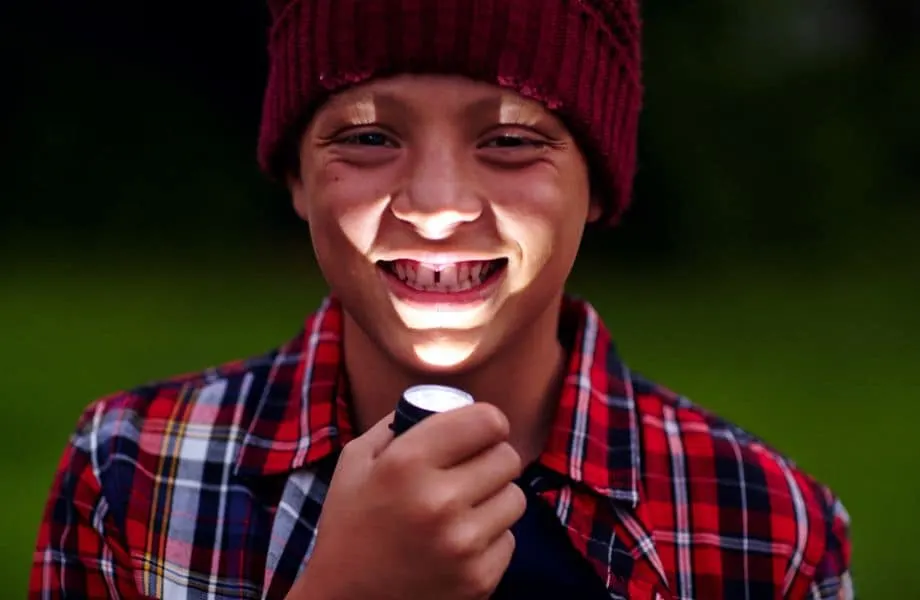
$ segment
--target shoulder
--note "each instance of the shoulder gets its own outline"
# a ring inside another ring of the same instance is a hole
[[[234,417],[234,409],[251,394],[253,384],[264,383],[264,376],[273,361],[274,352],[248,360],[231,362],[195,373],[182,375],[151,382],[98,399],[87,406],[79,420],[73,440],[75,445],[94,452],[117,451],[118,446],[127,442],[148,448],[153,438],[161,437],[176,429],[201,426],[218,427],[232,424],[238,417]]]
[[[244,438],[259,402],[269,396],[269,373],[283,378],[295,361],[295,355],[275,351],[254,359],[230,363],[197,373],[150,383],[96,400],[85,409],[62,454],[47,501],[33,561],[32,585],[40,590],[46,581],[60,579],[62,585],[116,591],[130,596],[140,572],[163,574],[163,556],[149,550],[155,546],[162,550],[166,539],[189,541],[196,538],[197,510],[210,510],[215,490],[219,495],[228,487],[238,444]],[[139,563],[133,559],[140,555],[146,557]]]
[[[162,481],[182,477],[182,467],[226,457],[227,452],[238,445],[246,433],[273,368],[284,356],[276,350],[248,360],[231,362],[199,372],[154,381],[98,399],[85,408],[70,439],[68,457],[92,470],[92,476],[116,517],[126,518],[123,500],[142,495],[145,487],[152,489]]]
[[[773,559],[773,568],[782,567],[784,588],[787,592],[802,586],[844,586],[849,559],[848,531],[849,517],[842,503],[832,490],[798,467],[793,460],[755,435],[677,394],[638,375],[632,375],[632,383],[641,431],[643,487],[652,507],[666,508],[670,514],[656,515],[655,521],[670,530],[683,529],[691,538],[716,547],[722,554],[742,548],[745,553],[767,555]],[[681,524],[674,519],[675,508],[683,509],[684,518]],[[801,592],[814,594],[817,590],[804,587]]]

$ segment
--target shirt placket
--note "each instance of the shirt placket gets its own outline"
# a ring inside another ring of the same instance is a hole
[[[647,600],[673,600],[662,571],[650,534],[639,520],[614,507],[614,501],[566,484],[559,487],[553,487],[553,476],[537,481],[534,492],[552,507],[576,549],[585,557],[606,584],[612,599]],[[637,537],[629,528],[639,528]],[[629,527],[622,522],[629,521]],[[644,538],[644,544],[637,538]]]

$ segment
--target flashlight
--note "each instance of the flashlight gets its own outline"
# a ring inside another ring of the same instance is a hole
[[[389,426],[397,437],[425,418],[433,414],[447,411],[473,404],[475,399],[469,394],[456,388],[439,385],[418,385],[407,388],[403,393],[397,405],[393,422]]]

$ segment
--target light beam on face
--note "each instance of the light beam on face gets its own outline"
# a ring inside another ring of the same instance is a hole
[[[366,256],[371,249],[374,241],[377,237],[383,213],[391,201],[388,193],[369,205],[363,202],[351,204],[342,209],[341,217],[341,225],[344,232],[353,246],[362,254]],[[347,122],[353,126],[372,124],[377,121],[377,109],[372,94],[364,94],[359,97],[349,101],[346,106]]]
[[[499,109],[499,115],[500,123],[504,124],[523,125],[532,126],[539,122],[540,114],[529,105],[525,103],[518,97],[506,93],[502,95],[501,102]]]
[[[349,102],[347,119],[353,126],[364,125],[375,123],[377,119],[377,111],[373,96],[369,93]]]
[[[391,195],[386,195],[369,204],[362,203],[343,209],[340,217],[342,229],[349,241],[362,255],[367,256],[377,238],[384,211],[386,210],[391,201]]]
[[[426,365],[437,368],[448,368],[464,363],[474,352],[478,344],[471,342],[462,342],[447,336],[441,338],[415,343],[413,349],[417,358]]]
[[[394,298],[394,308],[406,326],[422,335],[424,339],[415,343],[413,349],[416,356],[421,362],[435,368],[448,368],[461,364],[475,353],[480,337],[463,334],[488,322],[501,300],[520,292],[535,274],[522,272],[520,261],[514,257],[510,257],[517,267],[509,269],[500,296],[485,304],[470,308],[463,308],[446,305],[412,306]],[[539,115],[528,109],[527,105],[513,95],[503,94],[499,107],[499,122],[503,124],[531,125],[539,121]],[[421,232],[427,239],[438,241],[448,240],[454,231],[449,225],[458,221],[450,207],[445,207],[441,213],[432,216],[425,222],[426,230]],[[513,231],[502,231],[506,239],[526,239],[528,232],[527,227],[512,227]],[[527,218],[526,210],[523,214],[509,215],[505,218]],[[492,209],[500,213],[515,212],[503,210],[500,203]],[[497,190],[497,193],[513,193],[510,191]]]

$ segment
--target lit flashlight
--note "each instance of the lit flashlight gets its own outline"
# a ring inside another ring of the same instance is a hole
[[[404,391],[396,407],[394,420],[390,427],[397,437],[425,418],[436,413],[445,412],[473,404],[474,400],[471,395],[459,389],[440,385],[417,385],[409,388]]]

